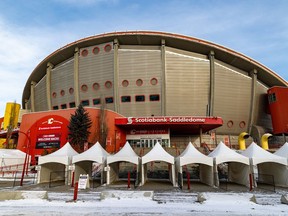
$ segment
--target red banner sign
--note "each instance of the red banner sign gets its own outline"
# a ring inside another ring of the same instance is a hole
[[[207,120],[205,117],[168,117],[164,116],[166,117],[132,117],[115,119],[116,126],[118,124],[122,125],[126,124],[127,125],[135,125],[140,124],[138,125],[149,124],[162,124],[160,125],[167,124],[205,124]]]

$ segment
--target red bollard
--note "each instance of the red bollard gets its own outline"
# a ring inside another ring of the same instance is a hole
[[[190,189],[190,174],[191,173],[187,172],[187,185],[189,191]]]
[[[76,201],[77,200],[78,192],[78,182],[76,182],[74,186],[74,195],[73,200]]]
[[[130,188],[130,172],[128,172],[128,188]]]
[[[249,176],[250,190],[251,192],[253,188],[253,183],[252,174],[250,172]]]
[[[74,185],[74,180],[75,174],[73,170],[72,174],[72,178],[71,187],[75,186]]]

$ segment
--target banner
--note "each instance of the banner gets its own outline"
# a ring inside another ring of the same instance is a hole
[[[41,149],[56,148],[60,148],[60,146],[61,134],[40,134],[37,136],[36,145],[36,149]]]

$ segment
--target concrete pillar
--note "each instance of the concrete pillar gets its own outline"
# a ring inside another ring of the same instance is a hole
[[[77,107],[80,103],[79,86],[79,49],[80,48],[76,47],[74,53],[74,91],[75,103]]]
[[[28,104],[29,100],[25,99],[24,109],[27,110],[28,110]]]
[[[252,77],[251,84],[251,93],[250,108],[250,112],[248,126],[248,133],[251,134],[253,124],[255,108],[256,95],[257,81],[257,70],[255,69],[250,72],[250,76]]]
[[[31,112],[35,112],[35,88],[36,82],[32,81],[31,80],[30,92],[30,96],[31,108]]]
[[[162,76],[161,94],[161,114],[162,116],[166,116],[166,50],[165,41],[163,38],[161,41],[161,57],[162,69],[162,73],[161,78]]]
[[[214,112],[214,101],[215,83],[215,55],[214,51],[210,51],[209,55],[210,63],[210,82],[209,97],[209,101],[208,112],[209,116],[213,116]]]
[[[213,173],[214,185],[215,187],[219,187],[219,181],[218,170],[217,166],[218,167],[216,162],[216,158],[213,158]]]
[[[114,44],[113,42],[114,50],[114,85],[113,83],[114,89],[114,106],[115,112],[117,112],[118,113],[120,109],[119,105],[120,105],[118,89],[119,79],[119,73],[118,56],[118,52],[119,44],[118,39],[114,39]]]
[[[55,66],[51,63],[49,62],[47,63],[46,74],[46,92],[47,102],[47,106],[48,110],[52,110],[51,92],[51,74],[52,68]]]

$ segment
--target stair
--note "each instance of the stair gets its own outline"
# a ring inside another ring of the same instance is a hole
[[[256,194],[254,195],[256,199],[256,203],[260,205],[280,205],[281,203],[281,195],[279,194],[268,194],[262,193],[264,194]]]
[[[154,192],[153,200],[159,203],[191,203],[191,204],[196,202],[197,200],[197,194],[195,193],[174,192]]]
[[[92,192],[94,191],[89,192],[85,191],[85,192],[78,191],[77,201],[100,201],[101,199],[101,192]],[[48,200],[55,201],[63,201],[67,202],[72,201],[74,197],[74,193],[72,192],[70,193],[48,192]]]

